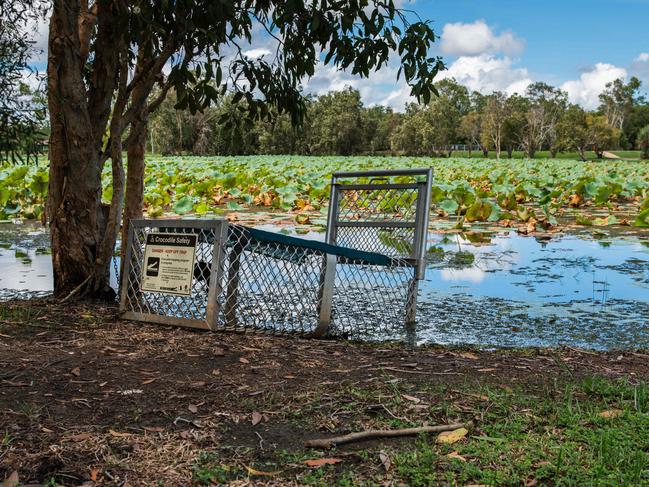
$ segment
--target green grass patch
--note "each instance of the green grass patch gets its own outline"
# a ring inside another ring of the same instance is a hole
[[[301,485],[338,486],[399,484],[413,486],[485,484],[518,486],[523,485],[649,485],[649,384],[590,377],[576,382],[541,386],[536,390],[504,386],[466,385],[459,390],[455,388],[383,384],[379,386],[344,388],[334,397],[336,410],[356,411],[345,430],[357,430],[369,422],[375,427],[392,428],[410,425],[390,417],[367,417],[367,405],[379,401],[399,416],[412,410],[412,403],[403,396],[406,390],[419,397],[438,398],[426,411],[429,423],[472,419],[475,423],[466,438],[452,444],[439,444],[434,436],[423,436],[395,441],[381,440],[370,445],[360,443],[350,447],[324,452],[308,450],[290,452],[279,450],[260,461],[251,449],[248,456],[238,451],[234,458],[227,449],[201,455],[194,467],[194,478],[198,483],[217,484],[240,480],[292,480]],[[322,457],[339,458],[340,463],[314,468],[305,467],[303,460]]]

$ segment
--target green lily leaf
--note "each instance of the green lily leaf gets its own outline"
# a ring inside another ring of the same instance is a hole
[[[175,213],[179,215],[183,215],[188,213],[192,211],[194,203],[192,197],[185,195],[175,203],[172,208]]]

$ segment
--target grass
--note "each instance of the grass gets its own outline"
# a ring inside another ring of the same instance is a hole
[[[444,388],[420,389],[412,394],[439,398],[439,402],[428,407],[428,415],[441,421],[468,415],[475,419],[476,425],[465,439],[453,444],[437,444],[433,436],[364,445],[328,452],[276,452],[267,461],[244,467],[246,454],[239,452],[235,461],[229,452],[213,452],[200,455],[194,469],[194,481],[205,484],[229,482],[238,479],[256,479],[271,478],[296,479],[299,484],[325,486],[380,485],[390,481],[412,486],[481,484],[490,485],[649,485],[649,386],[643,383],[635,384],[622,380],[613,381],[600,377],[590,377],[572,383],[558,384],[535,391],[507,387],[467,386],[461,391]],[[349,411],[361,411],[368,402],[383,396],[378,389],[352,388],[333,399]],[[342,462],[313,469],[303,465],[304,458],[338,457]],[[399,415],[411,406],[399,393],[384,405]],[[386,419],[376,427],[397,427],[405,425],[393,419]],[[389,468],[379,457],[388,458]]]

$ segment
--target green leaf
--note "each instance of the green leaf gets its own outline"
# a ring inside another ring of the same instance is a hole
[[[648,209],[641,211],[636,218],[634,224],[637,227],[645,228],[649,228],[649,209]]]
[[[3,212],[7,215],[15,215],[20,212],[21,208],[22,208],[20,204],[19,203],[13,204],[9,204],[5,205]]]
[[[450,215],[455,214],[459,208],[459,204],[454,200],[447,199],[440,202],[438,205],[440,208]]]
[[[490,216],[492,212],[493,207],[490,203],[483,200],[477,200],[474,204],[469,207],[465,215],[466,221],[471,222],[478,221],[482,222],[487,220]]]
[[[183,215],[188,213],[192,211],[193,207],[193,201],[192,197],[186,195],[174,203],[173,208],[172,208],[175,213],[179,215]]]
[[[594,224],[593,219],[592,219],[585,215],[581,214],[580,214],[576,216],[576,223],[579,225],[587,226],[591,226]]]

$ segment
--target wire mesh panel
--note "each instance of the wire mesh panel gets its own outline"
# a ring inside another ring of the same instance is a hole
[[[410,296],[409,286],[414,277],[414,268],[403,259],[393,259],[390,266],[375,266],[360,262],[344,261],[337,264],[336,268],[334,289],[332,299],[332,315],[328,335],[350,339],[372,341],[403,338],[407,319],[408,301]]]
[[[126,259],[121,287],[120,309],[124,318],[208,329],[215,328],[218,315],[215,296],[219,294],[217,274],[211,270],[220,269],[221,249],[227,234],[227,222],[223,220],[158,220],[137,220],[132,222],[129,233]],[[150,292],[142,289],[142,284],[144,269],[144,255],[148,235],[161,235],[180,234],[195,235],[195,254],[191,286],[186,295],[173,294],[168,292]]]
[[[352,251],[298,238],[283,236],[236,225],[230,225],[220,273],[222,293],[217,297],[220,311],[218,326],[224,329],[251,330],[275,333],[294,333],[306,335],[322,335],[360,339],[377,339],[384,336],[387,328],[394,335],[402,333],[408,295],[407,286],[413,275],[413,267],[402,259],[394,259],[374,253]],[[330,283],[326,280],[327,260],[333,258],[334,264]],[[327,290],[331,293],[330,304],[326,302]]]
[[[431,170],[407,170],[405,176],[425,176],[425,181],[415,180],[409,183],[376,182],[365,184],[339,184],[336,177],[403,176],[404,172],[349,173],[334,175],[326,243],[230,224],[223,220],[187,220],[133,221],[129,234],[124,275],[121,281],[121,311],[124,318],[203,328],[342,337],[369,340],[404,337],[405,325],[414,321],[418,279],[422,277],[422,261],[430,193]],[[163,252],[176,253],[167,246],[186,240],[191,242],[191,260],[183,260],[185,267],[178,265],[185,280],[159,287],[156,280],[159,259],[151,254],[154,242],[168,242]]]
[[[330,204],[327,226],[327,242],[339,246],[380,253],[390,256],[413,260],[412,264],[423,270],[424,249],[430,203],[430,185],[432,181],[432,169],[411,169],[413,170],[378,171],[347,173],[336,173],[332,176]],[[358,179],[369,179],[368,183],[357,184]]]
[[[305,248],[292,241],[275,241],[259,238],[259,233],[253,233],[245,227],[230,224],[227,241],[224,247],[221,273],[221,293],[217,297],[220,313],[218,323],[219,328],[229,329],[265,331],[275,333],[286,333],[311,334],[316,330],[318,323],[318,303],[321,285],[320,278],[325,253],[316,249]]]

